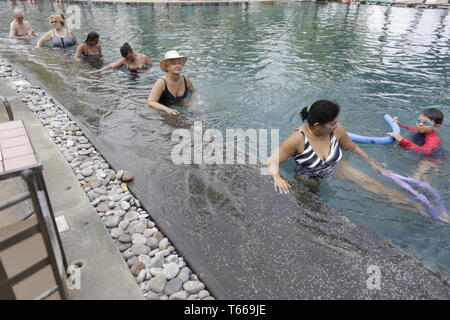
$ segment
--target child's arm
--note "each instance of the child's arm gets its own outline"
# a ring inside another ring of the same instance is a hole
[[[399,117],[395,116],[392,119],[395,124],[396,122],[399,126],[404,128],[410,131],[412,131],[416,132],[417,130],[417,128],[413,126],[409,126],[401,123],[399,121]]]
[[[417,132],[417,128],[414,126],[410,126],[403,124],[399,122],[398,121],[398,125],[401,127],[406,129],[410,131]]]

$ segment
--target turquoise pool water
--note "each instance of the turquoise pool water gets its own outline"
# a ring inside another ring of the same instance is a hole
[[[448,11],[390,7],[303,3],[277,5],[169,6],[81,5],[81,28],[75,31],[81,41],[90,30],[100,33],[105,63],[113,62],[120,57],[118,48],[127,40],[136,51],[146,54],[157,62],[167,50],[176,49],[189,58],[184,72],[193,82],[206,104],[204,108],[192,110],[180,109],[190,120],[203,120],[207,126],[223,130],[227,128],[278,128],[282,140],[300,124],[299,109],[319,99],[331,99],[342,105],[341,122],[350,132],[371,135],[383,135],[387,129],[383,119],[384,114],[398,115],[404,123],[413,124],[421,109],[431,106],[440,107],[446,117],[440,133],[446,150],[450,136],[449,116],[450,106],[450,16]],[[1,1],[0,12],[8,12],[0,16],[1,26],[0,55],[28,70],[46,83],[55,96],[93,131],[109,138],[113,149],[122,150],[115,144],[129,146],[132,140],[144,142],[129,150],[130,157],[145,158],[149,152],[144,143],[155,130],[148,125],[151,120],[159,120],[160,115],[147,108],[145,102],[153,83],[163,73],[157,68],[150,73],[131,76],[124,69],[94,77],[87,73],[94,68],[88,64],[75,62],[71,57],[73,50],[32,50],[33,43],[6,40],[13,5],[8,1]],[[322,184],[319,194],[322,199],[401,249],[413,255],[430,267],[450,277],[450,227],[406,210],[399,209],[387,200],[367,192],[352,184],[331,178]],[[370,156],[386,165],[395,172],[405,175],[411,174],[421,157],[395,145],[383,146],[362,146]],[[26,18],[40,34],[50,29],[47,18],[49,12],[67,8],[67,3],[59,7],[50,1],[33,5],[17,2],[26,9]],[[429,180],[440,191],[448,208],[450,208],[449,180],[448,175],[450,166],[447,162]],[[388,186],[396,187],[372,172],[369,167],[354,155],[346,153],[344,157],[355,166]],[[289,162],[283,168],[285,175],[292,178],[293,163]],[[169,134],[170,130],[164,127],[161,134]]]

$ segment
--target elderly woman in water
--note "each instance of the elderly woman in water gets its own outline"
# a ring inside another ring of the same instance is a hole
[[[178,111],[171,108],[168,106],[179,104],[192,93],[195,91],[191,81],[181,74],[184,65],[185,65],[187,58],[181,55],[174,50],[166,52],[163,60],[160,61],[160,66],[161,70],[167,73],[167,74],[157,80],[152,89],[147,101],[148,106],[158,110],[162,110],[171,115],[180,115]]]
[[[40,38],[37,43],[36,48],[40,48],[48,41],[52,40],[53,47],[60,47],[64,48],[73,46],[77,43],[77,39],[75,34],[71,31],[64,27],[65,23],[65,18],[63,14],[54,14],[50,16],[49,20],[53,28],[53,29],[49,31]]]
[[[128,43],[124,43],[120,49],[120,54],[121,52],[122,57],[114,63],[95,71],[89,73],[94,74],[113,69],[118,68],[122,66],[126,66],[128,70],[132,73],[136,73],[148,70],[148,66],[152,66],[154,64],[152,60],[144,54],[138,53],[133,51],[131,47]]]
[[[338,122],[340,108],[338,104],[327,100],[320,100],[315,102],[310,106],[303,108],[300,113],[302,120],[306,122],[301,125],[285,140],[277,151],[272,154],[267,163],[269,169],[272,174],[275,190],[285,194],[289,193],[291,186],[280,174],[279,165],[292,156],[295,161],[296,167],[295,171],[297,179],[306,182],[309,187],[317,187],[321,179],[329,177],[334,173],[337,178],[354,182],[364,189],[389,199],[393,202],[413,207],[420,213],[424,214],[423,208],[419,206],[399,191],[386,187],[375,179],[363,173],[342,160],[343,154],[341,148],[354,152],[372,166],[374,170],[379,171],[386,170],[372,159],[358,146],[351,140],[346,131]]]

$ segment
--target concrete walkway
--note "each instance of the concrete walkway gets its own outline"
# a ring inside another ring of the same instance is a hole
[[[6,97],[10,103],[13,110],[15,120],[23,120],[30,135],[34,147],[44,166],[44,177],[56,218],[63,215],[70,229],[60,233],[69,265],[82,263],[81,272],[81,290],[69,290],[70,298],[83,300],[98,299],[116,300],[123,299],[143,300],[144,298],[140,292],[138,286],[127,265],[120,254],[94,208],[90,203],[73,172],[39,121],[18,98],[13,84],[0,80],[0,94]],[[10,213],[7,218],[10,223],[15,218]],[[9,195],[2,191],[0,201]],[[23,188],[19,183],[13,191]],[[7,220],[2,220],[0,225],[5,224]],[[2,190],[7,185],[1,184]],[[12,187],[11,182],[8,188]]]

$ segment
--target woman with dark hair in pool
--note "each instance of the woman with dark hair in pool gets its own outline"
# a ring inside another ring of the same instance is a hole
[[[114,69],[122,66],[126,66],[129,71],[133,73],[141,72],[147,70],[148,66],[152,66],[154,63],[150,58],[143,54],[133,52],[132,49],[128,43],[124,43],[124,44],[120,49],[121,54],[122,58],[116,61],[116,62],[98,70],[91,72],[92,74]]]
[[[93,57],[97,58],[101,57],[101,46],[97,43],[99,43],[99,35],[95,32],[91,32],[87,35],[87,39],[84,42],[79,45],[76,51],[75,55],[75,59],[80,60],[80,56],[87,57]]]
[[[36,45],[36,48],[40,48],[44,44],[49,41],[52,40],[53,47],[60,47],[64,48],[74,46],[77,42],[77,38],[73,32],[64,27],[65,23],[65,18],[63,14],[54,14],[49,17],[50,22],[53,27],[53,29],[49,31],[39,39]]]
[[[393,202],[414,207],[421,213],[424,209],[412,201],[402,193],[383,185],[375,179],[363,173],[342,160],[343,154],[341,148],[354,152],[371,165],[374,170],[379,171],[386,170],[370,157],[357,145],[351,140],[346,131],[338,122],[340,108],[338,104],[327,100],[318,100],[311,105],[302,109],[300,113],[302,120],[307,122],[300,126],[285,140],[277,151],[272,154],[267,163],[269,169],[273,177],[275,190],[285,194],[289,193],[290,185],[280,174],[278,166],[292,156],[296,163],[295,173],[297,179],[304,181],[308,186],[316,188],[321,179],[333,175],[334,171],[337,178],[354,182],[364,189],[390,199]]]

